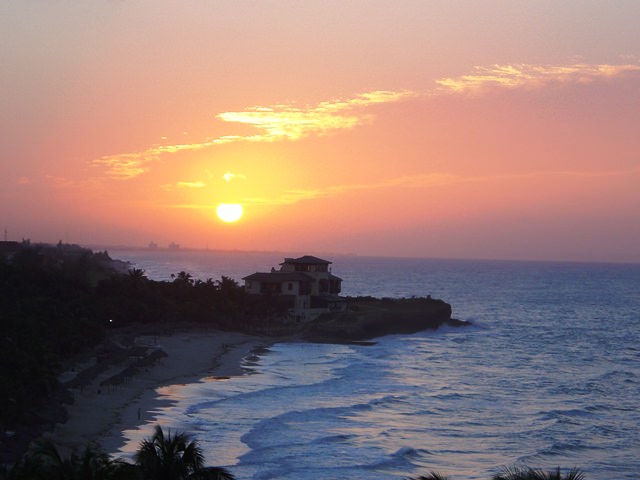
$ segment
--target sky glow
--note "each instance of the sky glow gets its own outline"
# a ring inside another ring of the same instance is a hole
[[[633,2],[499,2],[381,1],[361,2],[185,2],[162,4],[147,0],[136,2],[99,2],[76,7],[70,2],[0,2],[0,60],[3,66],[0,94],[0,221],[11,239],[109,245],[180,244],[184,246],[311,253],[358,253],[363,255],[640,262],[640,33],[635,20],[640,17],[640,4]],[[243,218],[232,226],[214,220],[217,204],[243,205]]]

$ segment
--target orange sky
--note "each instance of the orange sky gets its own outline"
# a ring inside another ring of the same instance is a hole
[[[231,0],[164,2],[143,0],[91,2],[0,2],[0,224],[10,239],[108,245],[178,244],[196,248],[272,250],[318,254],[330,252],[396,256],[640,262],[640,2],[556,1],[326,1],[320,2]],[[240,222],[226,225],[215,217],[218,203],[242,203],[245,214]]]

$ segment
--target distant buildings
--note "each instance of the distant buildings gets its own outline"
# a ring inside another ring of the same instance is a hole
[[[279,269],[272,268],[270,272],[257,272],[244,278],[246,294],[276,296],[287,303],[290,318],[291,317],[298,321],[307,321],[329,311],[343,309],[345,304],[344,299],[340,296],[342,279],[332,274],[330,266],[332,262],[308,255],[297,258],[286,258],[280,265]]]

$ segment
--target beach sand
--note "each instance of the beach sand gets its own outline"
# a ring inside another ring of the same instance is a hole
[[[74,404],[67,406],[69,417],[66,423],[58,425],[44,437],[52,439],[62,452],[77,451],[92,443],[99,445],[106,453],[114,454],[126,444],[122,432],[153,421],[154,411],[162,405],[156,390],[164,386],[195,381],[208,376],[230,377],[244,374],[242,359],[255,349],[273,344],[275,339],[248,335],[239,333],[210,330],[198,330],[164,336],[141,336],[136,338],[136,343],[161,348],[168,355],[153,366],[139,372],[124,384],[116,387],[101,387],[100,382],[117,372],[121,365],[99,376],[88,386],[74,390]]]

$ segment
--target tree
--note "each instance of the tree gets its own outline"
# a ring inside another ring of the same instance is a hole
[[[192,286],[194,282],[193,276],[191,274],[184,271],[180,271],[177,275],[172,274],[171,276],[173,279],[173,283],[182,285],[187,286]]]
[[[239,283],[230,277],[222,275],[221,280],[217,281],[220,290],[225,293],[232,292],[236,291],[239,287]]]
[[[145,270],[136,268],[133,268],[128,270],[128,275],[131,280],[135,282],[133,283],[138,283],[144,279],[146,279],[146,274]]]
[[[135,457],[137,465],[141,468],[144,480],[183,480],[196,473],[203,467],[204,459],[200,448],[195,441],[191,441],[186,434],[177,433],[172,435],[170,431],[165,434],[160,426],[156,426],[153,436],[142,441]]]
[[[576,468],[571,470],[565,475],[562,474],[559,466],[554,470],[546,472],[542,470],[529,468],[530,467],[511,467],[509,468],[505,468],[499,473],[493,476],[493,480],[582,480],[585,478],[583,472]]]
[[[191,440],[188,435],[181,433],[172,434],[169,430],[166,435],[160,426],[156,426],[154,433],[151,437],[142,441],[135,457],[136,463],[141,471],[143,480],[233,480],[234,476],[225,469],[220,467],[204,467],[204,458],[201,450],[196,441]]]
[[[82,480],[140,480],[140,471],[136,466],[123,461],[110,458],[109,455],[91,447],[87,447],[80,456],[72,455],[71,460],[77,474],[73,479]]]
[[[27,453],[24,458],[10,469],[0,472],[0,479],[13,480],[130,480],[136,480],[140,478],[137,467],[118,460],[114,460],[94,446],[87,446],[80,455],[73,452],[67,457],[62,456],[54,443],[48,440],[40,440]]]

